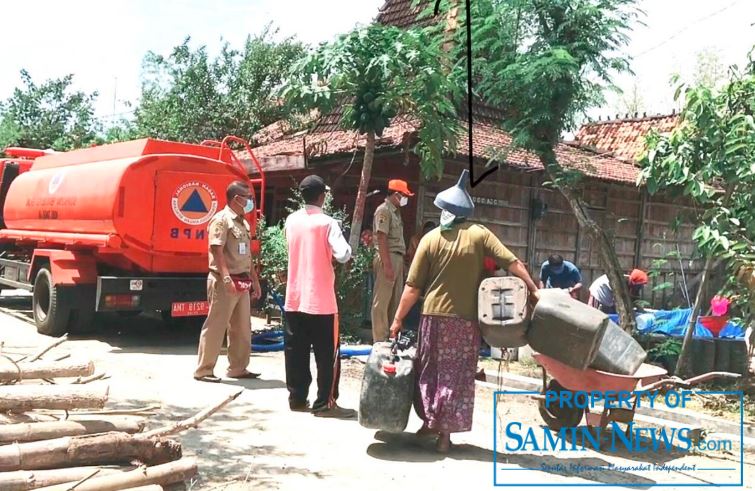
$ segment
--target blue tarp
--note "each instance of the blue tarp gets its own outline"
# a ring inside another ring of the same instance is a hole
[[[637,331],[643,334],[656,333],[680,337],[685,335],[691,313],[691,308],[666,311],[661,310],[650,313],[644,313],[636,316],[637,326]],[[719,338],[743,338],[745,334],[745,328],[729,321],[719,334]],[[698,319],[695,328],[694,337],[707,338],[713,337],[710,331],[701,324]],[[608,315],[612,320],[618,323],[618,315]]]

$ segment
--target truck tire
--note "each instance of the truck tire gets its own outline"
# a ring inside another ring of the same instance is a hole
[[[67,328],[70,315],[70,307],[62,297],[62,287],[53,285],[52,276],[51,272],[47,269],[43,267],[38,272],[35,279],[32,303],[33,316],[37,330],[41,334],[57,337],[66,333]]]

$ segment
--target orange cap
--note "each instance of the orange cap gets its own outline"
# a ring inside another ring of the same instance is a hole
[[[646,272],[638,269],[631,270],[629,277],[629,285],[644,285],[649,282],[649,278]]]
[[[403,180],[394,179],[389,181],[388,186],[388,190],[394,192],[398,192],[403,194],[407,196],[414,196],[414,194],[409,190],[407,182]]]

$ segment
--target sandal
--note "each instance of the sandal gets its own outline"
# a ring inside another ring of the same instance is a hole
[[[220,378],[213,375],[206,375],[204,376],[194,376],[194,379],[198,381],[204,382],[217,383],[221,382]]]
[[[259,373],[249,372],[247,371],[240,375],[236,376],[230,375],[229,373],[228,377],[234,379],[256,379],[260,377],[262,375]]]

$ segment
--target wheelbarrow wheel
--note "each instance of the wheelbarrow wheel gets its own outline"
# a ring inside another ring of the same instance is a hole
[[[538,407],[541,416],[550,430],[558,431],[562,428],[568,428],[578,426],[582,419],[584,412],[584,408],[568,407],[561,407],[557,404],[552,404],[547,408],[544,400],[540,400]],[[553,378],[547,385],[546,391],[553,391],[557,392],[568,391]],[[584,401],[579,401],[580,405]]]

